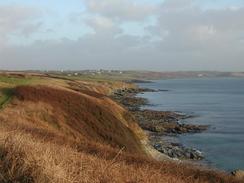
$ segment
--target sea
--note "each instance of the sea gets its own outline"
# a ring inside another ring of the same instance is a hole
[[[141,87],[163,90],[166,91],[152,92],[147,92],[138,96],[146,98],[149,100],[149,104],[142,108],[163,111],[173,111],[183,113],[188,115],[192,115],[195,117],[187,119],[181,122],[193,124],[209,125],[208,130],[201,133],[180,135],[172,138],[185,146],[195,148],[201,151],[205,157],[204,163],[211,167],[227,171],[232,171],[238,169],[244,170],[244,78],[195,78],[193,79],[169,79],[152,81],[151,83],[143,83],[137,84]]]

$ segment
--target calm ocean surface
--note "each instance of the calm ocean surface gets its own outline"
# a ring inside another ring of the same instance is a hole
[[[170,90],[166,92],[161,92],[140,94],[140,96],[147,98],[152,105],[145,106],[145,108],[150,109],[168,111],[177,111],[198,116],[183,122],[188,123],[210,125],[209,130],[198,134],[179,135],[178,141],[187,146],[196,148],[202,151],[206,157],[205,162],[214,167],[229,171],[236,169],[244,169],[244,79],[232,78],[212,78],[210,79],[175,79],[154,81],[154,83],[148,83],[138,84],[142,87],[146,87],[156,89]]]

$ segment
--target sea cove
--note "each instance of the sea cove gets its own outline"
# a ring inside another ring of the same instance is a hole
[[[195,116],[194,118],[189,118],[182,121],[185,123],[206,125],[210,125],[207,131],[200,133],[178,135],[174,140],[185,145],[186,146],[196,148],[203,152],[205,158],[204,162],[213,167],[229,171],[236,169],[244,169],[244,98],[244,78],[201,78],[197,79],[175,79],[154,81],[151,83],[140,83],[139,86],[143,88],[159,89],[165,91],[153,92],[146,92],[143,94],[139,94],[139,97],[147,98],[150,104],[142,108],[163,111],[175,111]]]

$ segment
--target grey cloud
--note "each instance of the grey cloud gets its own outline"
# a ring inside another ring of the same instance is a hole
[[[106,18],[108,17],[94,15],[84,19],[85,23],[92,28],[95,32],[95,33],[100,34],[110,34],[112,37],[114,34],[118,34],[121,33],[122,30],[118,27],[118,23],[114,21],[110,18]]]
[[[157,7],[153,15],[158,17],[156,25],[146,28],[152,34],[145,36],[131,36],[122,34],[120,26],[121,21],[144,21],[145,17],[152,15],[152,10],[145,10],[139,6],[122,0],[109,1],[101,0],[96,5],[88,4],[88,10],[82,14],[76,14],[82,18],[72,22],[78,24],[85,23],[94,30],[94,33],[88,34],[77,40],[73,40],[39,41],[27,46],[13,46],[0,49],[0,64],[1,68],[38,69],[94,69],[98,68],[113,69],[125,69],[178,70],[244,70],[244,44],[243,37],[244,27],[243,23],[244,15],[244,8],[239,8],[211,9],[203,10],[194,3],[194,0],[169,0]],[[93,0],[89,1],[89,3],[96,2]]]
[[[17,34],[17,33],[24,36],[27,36],[38,30],[42,23],[38,22],[33,22],[33,18],[35,21],[35,17],[38,17],[39,12],[35,9],[22,6],[13,5],[11,6],[0,6],[0,35],[1,33],[0,42],[0,47],[2,47],[7,44],[8,38],[11,34]]]
[[[5,50],[0,51],[1,57],[1,66],[4,68],[8,68],[15,67],[19,68],[52,69],[62,68],[67,69],[84,69],[100,67],[102,68],[105,65],[112,68],[123,66],[127,65],[127,62],[124,62],[124,58],[129,57],[134,55],[133,51],[130,51],[139,44],[139,39],[134,37],[128,36],[124,36],[116,39],[109,36],[102,35],[90,35],[79,40],[75,41],[67,40],[67,39],[60,41],[40,41],[36,42],[32,45],[26,46],[6,48]],[[11,62],[4,62],[4,60],[11,60]]]
[[[243,53],[239,50],[231,50],[225,49],[224,52],[218,49],[213,50],[209,50],[202,52],[198,50],[194,51],[171,50],[163,49],[162,45],[152,45],[148,39],[143,39],[139,37],[129,36],[123,36],[115,38],[106,35],[91,35],[76,41],[69,40],[37,42],[33,45],[22,47],[9,48],[2,52],[0,50],[1,60],[0,64],[2,68],[37,69],[96,69],[100,68],[111,69],[135,69],[166,70],[240,70],[244,68]]]
[[[227,46],[229,49],[240,46],[237,40],[242,34],[244,27],[243,28],[244,9],[242,8],[234,10],[232,9],[208,10],[202,10],[197,7],[191,6],[183,9],[185,10],[175,8],[174,10],[162,9],[158,23],[154,28],[149,28],[160,36],[164,35],[164,38],[161,44],[164,50],[180,51],[179,49],[183,50],[188,50],[193,52],[197,49],[201,52],[205,53],[205,51],[210,49],[216,50],[216,55],[218,49]],[[165,36],[165,32],[167,32],[167,36]]]
[[[193,6],[195,1],[193,0],[165,0],[163,4],[162,5],[162,9],[163,7],[164,11],[177,11],[181,10],[188,9],[188,8]]]
[[[70,22],[76,23],[85,24],[93,29],[95,33],[100,34],[111,34],[111,36],[115,36],[119,34],[123,34],[121,27],[120,28],[121,23],[130,22],[141,22],[146,21],[146,19],[155,14],[157,11],[158,6],[154,5],[150,3],[139,3],[135,1],[127,0],[99,0],[101,1],[93,0],[82,0],[85,2],[87,9],[80,13],[74,13],[70,15]]]
[[[125,20],[130,21],[136,21],[145,19],[146,17],[154,14],[156,9],[158,7],[149,3],[145,4],[146,3],[136,3],[135,1],[127,0],[98,0],[100,1],[94,0],[85,0],[88,10],[89,11],[93,13],[97,13],[111,18],[120,20],[125,21]]]

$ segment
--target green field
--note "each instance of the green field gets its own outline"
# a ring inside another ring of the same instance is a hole
[[[0,75],[0,109],[2,109],[11,99],[13,95],[14,91],[14,87],[21,85],[26,85],[32,83],[35,79],[31,77],[30,78],[18,77],[10,76]]]
[[[1,76],[0,74],[0,86],[4,84],[7,85],[14,85],[12,86],[20,85],[24,85],[29,84],[32,80],[33,82],[33,78],[22,78],[6,76]]]
[[[15,91],[11,88],[3,88],[1,89],[0,90],[0,109],[2,109],[11,99],[13,95],[13,91]]]
[[[112,73],[92,73],[88,74],[80,73],[77,75],[73,74],[76,72],[64,73],[51,73],[50,76],[59,77],[63,79],[79,80],[88,81],[104,82],[121,81],[127,81],[139,79],[146,79],[148,78],[144,77],[143,73],[139,72],[128,71],[124,71],[123,73],[116,72]]]

